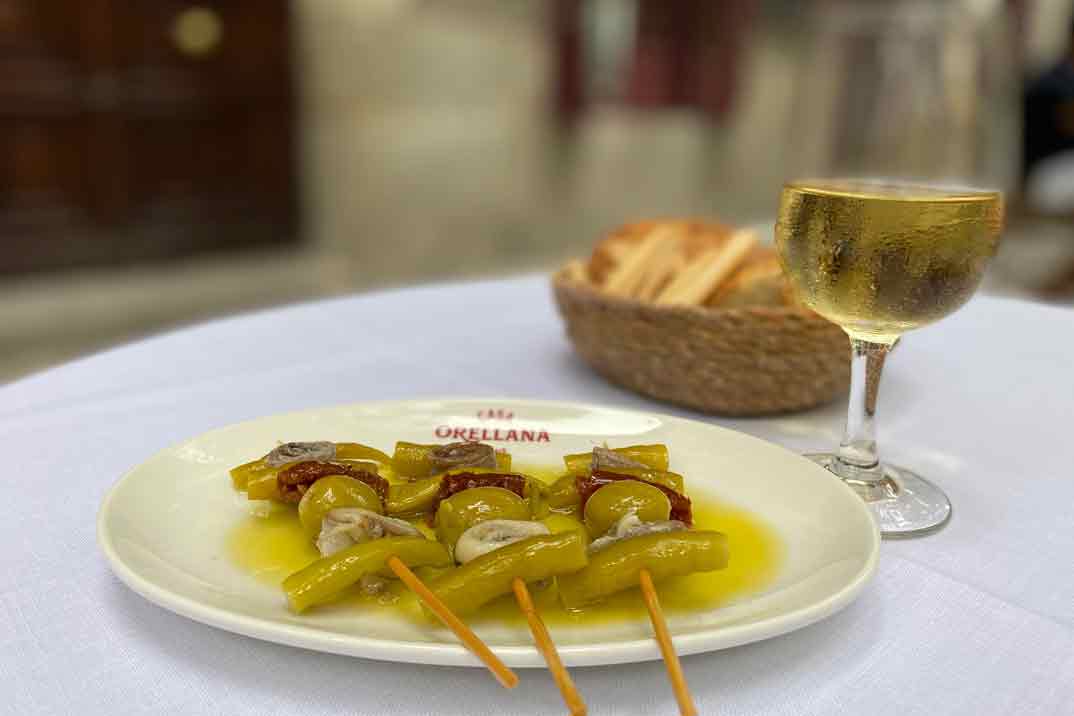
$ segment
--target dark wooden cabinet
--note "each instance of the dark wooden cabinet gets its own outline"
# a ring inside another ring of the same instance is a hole
[[[298,236],[295,175],[294,121],[288,3],[283,1],[200,0],[196,3],[165,0],[0,0],[0,243],[0,273],[166,258],[202,250],[294,241]]]

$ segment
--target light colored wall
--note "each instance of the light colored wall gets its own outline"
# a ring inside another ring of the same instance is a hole
[[[1071,24],[1074,7],[1069,0],[1034,0],[1027,25],[1027,60],[1030,72],[1040,70],[1055,62],[1068,48],[1071,40]]]
[[[304,194],[311,236],[318,245],[356,268],[403,280],[543,266],[586,250],[602,232],[623,221],[656,214],[718,214],[740,221],[769,215],[782,175],[779,144],[786,139],[793,58],[761,32],[749,53],[739,111],[723,126],[685,112],[639,113],[612,107],[596,108],[570,136],[559,132],[548,121],[549,54],[543,3],[482,0],[448,2],[301,0],[295,4],[301,84]]]
[[[771,222],[782,180],[804,168],[798,159],[827,135],[840,110],[835,102],[823,106],[825,127],[811,136],[803,120],[802,98],[816,95],[824,79],[810,66],[809,33],[797,0],[764,0],[747,40],[734,114],[717,122],[687,111],[638,112],[606,105],[589,112],[570,136],[557,131],[548,120],[548,101],[551,58],[544,13],[549,3],[533,0],[296,0],[297,63],[301,86],[303,191],[311,240],[346,274],[369,281],[396,282],[544,267],[572,254],[584,253],[603,232],[624,221],[655,215],[711,215],[735,222]],[[1016,173],[1018,139],[1016,122],[991,122],[990,118],[1019,115],[1014,93],[1007,104],[976,108],[973,117],[983,118],[977,144],[997,155],[996,175]],[[592,47],[615,47],[616,34],[630,36],[630,17],[617,17],[609,31],[591,31]],[[1000,0],[962,0],[976,5],[979,16],[994,14]],[[598,10],[623,6],[629,0],[594,0],[588,7]],[[1039,16],[1055,19],[1057,3],[1046,0]]]
[[[337,0],[310,0],[296,4],[302,104],[303,190],[311,237],[324,250],[353,258],[369,269],[416,277],[439,272],[434,261],[449,256],[448,243],[460,263],[493,254],[529,212],[542,193],[537,172],[540,139],[539,118],[545,69],[539,25],[530,18],[480,11],[489,3],[473,3],[472,10],[454,4]]]

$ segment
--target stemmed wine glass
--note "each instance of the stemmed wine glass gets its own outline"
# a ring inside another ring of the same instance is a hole
[[[788,182],[783,188],[775,236],[781,260],[799,299],[814,311],[843,328],[849,336],[852,352],[850,403],[844,437],[837,452],[808,455],[844,480],[868,502],[884,536],[905,536],[934,530],[946,523],[952,510],[948,499],[940,488],[908,469],[881,463],[877,451],[875,416],[880,376],[887,352],[904,332],[936,321],[960,308],[976,291],[987,264],[996,251],[1004,214],[1002,193],[993,190],[881,180],[823,179]]]

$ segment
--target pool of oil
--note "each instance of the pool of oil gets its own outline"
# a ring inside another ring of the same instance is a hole
[[[727,536],[730,555],[729,565],[723,570],[667,580],[658,585],[661,604],[668,614],[712,609],[763,590],[777,576],[783,550],[775,531],[756,515],[725,503],[692,495],[695,528],[718,530]],[[280,505],[260,506],[235,525],[229,536],[228,550],[234,562],[245,571],[265,583],[278,585],[291,574],[320,557],[301,527],[294,507]],[[582,625],[647,620],[647,613],[637,590],[624,591],[597,605],[578,612],[568,612],[559,605],[555,587],[533,589],[534,601],[549,624]],[[343,595],[335,607],[353,605],[355,609],[392,608],[405,617],[420,618],[420,611],[397,582],[387,593],[376,598],[355,593]],[[480,615],[467,618],[472,623],[502,622],[523,624],[523,619],[511,595],[507,595],[482,608]],[[581,522],[571,514],[553,514],[544,521],[553,532],[581,528]],[[538,468],[515,468],[549,482],[560,476],[556,471]],[[415,523],[421,528],[431,535],[424,523]]]

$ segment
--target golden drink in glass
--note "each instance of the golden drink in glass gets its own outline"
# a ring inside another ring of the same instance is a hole
[[[874,422],[878,382],[885,356],[901,333],[939,320],[962,306],[976,291],[987,264],[996,251],[1003,220],[1003,195],[991,190],[885,181],[824,179],[789,182],[783,189],[775,235],[781,260],[801,302],[843,328],[850,337],[853,356],[851,397],[845,436],[837,453],[810,456],[851,484],[869,502],[885,535],[906,535],[941,527],[950,515],[950,503],[940,489],[910,471],[880,463],[877,453]]]

